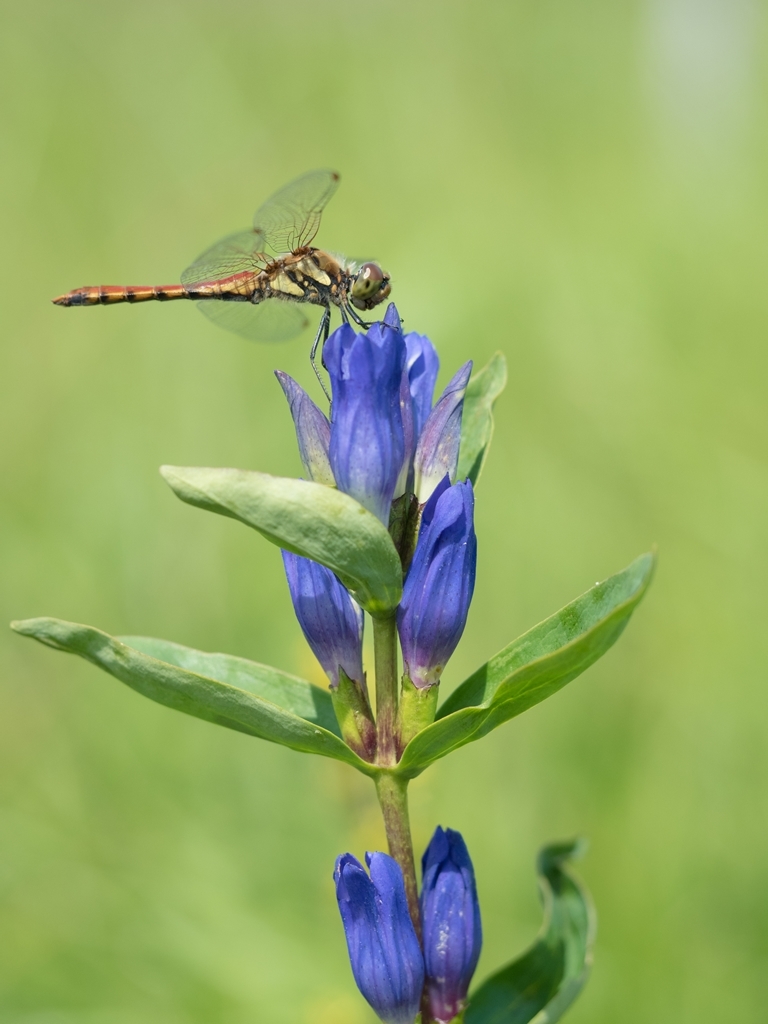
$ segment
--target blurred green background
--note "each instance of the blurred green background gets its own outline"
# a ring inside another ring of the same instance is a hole
[[[288,412],[271,370],[280,366],[311,387],[307,338],[279,347],[250,345],[211,326],[190,303],[63,311],[49,298],[80,284],[167,282],[217,237],[248,226],[254,208],[276,188],[314,166],[336,166],[344,178],[318,236],[327,247],[383,261],[408,327],[428,332],[442,350],[444,382],[461,361],[506,351],[511,383],[497,407],[497,438],[478,491],[479,583],[465,638],[444,680],[447,688],[519,633],[657,542],[661,559],[654,586],[616,649],[556,698],[433,767],[411,787],[415,841],[421,850],[437,822],[463,830],[475,860],[487,933],[478,978],[523,949],[541,922],[532,861],[541,843],[581,832],[592,845],[580,869],[598,903],[600,927],[593,978],[569,1018],[573,1024],[763,1022],[768,991],[766,600],[768,541],[766,70],[765,6],[751,0],[515,0],[467,3],[312,3],[38,0],[1,6],[0,269],[2,273],[0,621],[45,614],[245,655],[321,680],[292,615],[277,551],[241,525],[180,505],[156,473],[161,462],[299,472]],[[369,1024],[372,1018],[352,982],[330,877],[335,854],[383,846],[371,784],[344,767],[259,742],[152,705],[86,664],[57,654],[0,630],[0,1020],[8,1024]]]

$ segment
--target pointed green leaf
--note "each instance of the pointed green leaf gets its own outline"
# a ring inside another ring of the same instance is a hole
[[[408,777],[415,777],[432,762],[465,744],[482,737],[493,729],[550,696],[588,668],[616,642],[649,585],[656,557],[650,553],[639,557],[626,569],[592,588],[573,602],[514,641],[467,679],[439,708],[436,721],[413,738],[406,748],[397,770]]]
[[[363,608],[373,615],[385,615],[398,605],[402,592],[402,570],[399,557],[387,530],[376,517],[348,495],[319,483],[272,476],[254,471],[164,466],[160,472],[179,498],[190,504],[237,519],[254,528],[274,544],[327,566],[335,573]]]
[[[228,654],[204,652],[162,639],[139,636],[121,636],[116,639],[130,648],[172,665],[246,691],[341,737],[329,690],[315,686],[300,678],[266,665]]]
[[[338,736],[338,727],[330,729],[322,692],[310,694],[311,684],[253,662],[221,655],[210,655],[147,638],[136,638],[136,648],[94,628],[51,618],[37,618],[13,623],[12,628],[55,649],[79,655],[107,672],[136,691],[159,703],[202,719],[301,751],[331,757],[350,764],[366,774],[375,774],[376,770],[353,753]],[[164,660],[143,651],[140,647],[171,657],[174,661]],[[305,708],[309,717],[304,717],[292,709]]]
[[[491,976],[472,993],[465,1017],[466,1024],[552,1024],[560,1019],[581,991],[589,975],[596,927],[594,910],[588,892],[568,871],[567,860],[579,852],[577,842],[547,846],[540,852],[537,863],[540,891],[545,912],[544,924],[537,940],[524,954]]]
[[[457,480],[471,479],[472,485],[476,484],[484,464],[493,434],[493,404],[506,385],[507,381],[507,366],[503,353],[497,352],[486,366],[471,377],[467,389],[464,400],[459,460]]]

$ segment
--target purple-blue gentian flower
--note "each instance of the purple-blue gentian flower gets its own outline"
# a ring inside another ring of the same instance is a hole
[[[408,909],[402,872],[396,861],[385,853],[366,853],[370,877],[358,860],[349,853],[337,858],[334,874],[337,898],[344,928],[354,978],[361,992],[381,1020],[388,1024],[412,1024],[419,1010],[424,978],[423,956]]]
[[[415,439],[418,439],[431,410],[435,385],[439,368],[439,357],[436,349],[428,337],[414,332],[404,334],[406,353],[404,380],[409,398],[408,411],[403,415],[413,421]],[[381,323],[402,333],[401,319],[395,303],[390,302]]]
[[[426,994],[431,1015],[440,1023],[452,1021],[465,1007],[469,985],[476,968],[482,945],[482,927],[473,866],[464,841],[459,832],[438,827],[422,859],[422,889],[420,901],[426,976]]]
[[[338,687],[340,668],[352,680],[365,687],[362,656],[363,620],[362,611],[330,569],[305,557],[283,550],[282,555],[292,601],[299,624],[312,650],[328,676],[332,687]]]
[[[401,331],[402,329],[402,322],[396,306],[394,302],[390,302],[382,319],[383,324],[396,330]]]
[[[396,496],[406,490],[413,491],[421,504],[425,503],[439,482],[447,473],[451,482],[455,481],[458,464],[464,398],[472,367],[471,361],[461,367],[449,383],[433,409],[432,402],[440,363],[436,349],[428,337],[414,332],[404,335],[406,357],[401,392],[401,411],[405,442],[405,459],[396,491]],[[400,319],[395,306],[391,302],[384,321],[399,326]]]
[[[331,380],[332,396],[332,415],[329,454],[331,467],[338,488],[353,497],[388,526],[390,509],[396,486],[404,462],[405,446],[400,400],[400,394],[405,356],[405,345],[401,331],[377,322],[365,334],[356,334],[350,325],[344,324],[330,336],[324,347],[323,359]]]
[[[472,360],[460,368],[448,384],[432,410],[419,434],[414,460],[414,491],[420,503],[425,503],[446,474],[454,483],[458,465],[464,397],[472,368]]]
[[[471,481],[447,486],[447,481],[438,486],[425,507],[415,552],[404,586],[402,600],[397,613],[397,621],[406,675],[417,688],[425,688],[437,683],[464,630],[475,583],[477,544],[473,521],[474,499]]]
[[[439,369],[439,359],[436,349],[428,337],[415,332],[411,332],[405,335],[406,353],[406,367],[413,410],[415,438],[418,440],[431,411],[435,386]]]
[[[331,430],[328,419],[296,381],[286,373],[278,370],[275,374],[286,396],[295,427],[300,456],[306,473],[311,480],[330,486],[336,486],[329,458],[330,434]]]
[[[404,336],[406,356],[401,385],[400,401],[404,435],[404,462],[395,492],[396,497],[406,491],[413,492],[414,474],[414,458],[418,441],[431,410],[434,388],[439,367],[439,359],[435,348],[426,336],[412,332]]]

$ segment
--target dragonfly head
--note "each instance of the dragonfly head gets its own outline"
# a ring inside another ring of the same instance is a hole
[[[390,277],[376,262],[367,262],[361,266],[351,285],[350,292],[350,298],[353,305],[360,310],[370,310],[389,296],[391,289]]]

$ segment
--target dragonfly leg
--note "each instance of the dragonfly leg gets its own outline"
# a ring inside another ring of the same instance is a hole
[[[351,304],[346,306],[346,311],[356,324],[365,330],[367,330],[372,326],[371,323],[365,322],[358,314]],[[342,315],[344,315],[345,310],[342,306]]]
[[[330,308],[326,306],[320,321],[319,327],[312,346],[310,356],[310,361],[315,374],[326,397],[330,403],[331,397],[319,371],[316,360],[317,352],[321,342],[323,347],[329,336],[330,320]],[[321,362],[322,360],[322,348],[321,350]]]

